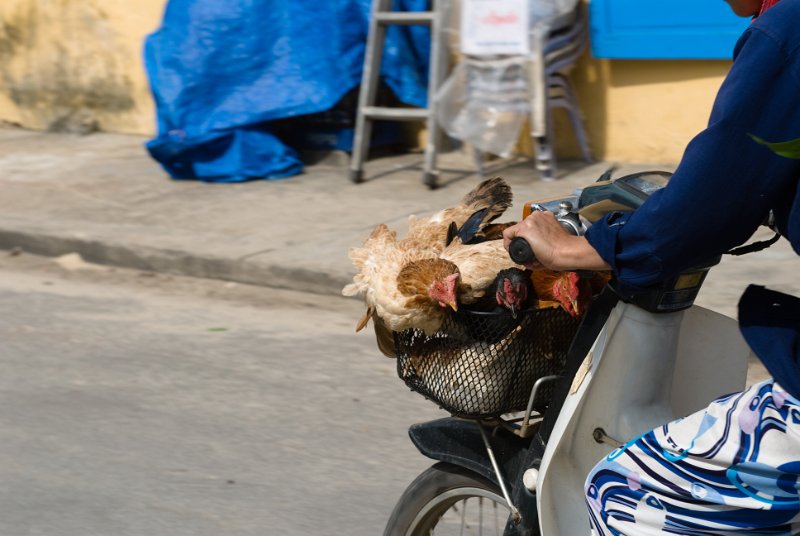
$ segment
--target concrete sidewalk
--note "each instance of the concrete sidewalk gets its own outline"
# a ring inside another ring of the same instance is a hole
[[[100,133],[82,137],[0,128],[0,249],[18,249],[51,257],[76,252],[89,262],[146,270],[337,295],[355,272],[347,256],[348,248],[360,244],[377,223],[386,223],[403,234],[408,214],[429,214],[456,202],[479,181],[470,159],[458,152],[442,157],[442,187],[432,192],[421,183],[421,153],[372,159],[366,166],[366,183],[354,186],[348,179],[346,158],[333,159],[333,164],[309,166],[303,175],[284,180],[226,184],[170,180],[143,149],[144,138]],[[713,273],[701,296],[705,305],[731,315],[742,289],[751,281],[799,292],[796,257],[784,241],[763,253],[725,260]],[[512,187],[517,201],[503,220],[518,219],[526,200],[568,193],[596,179],[609,165],[562,162],[557,182],[541,182],[529,162],[520,162],[491,172],[506,178]],[[654,164],[624,165],[618,173],[665,167]]]
[[[20,248],[31,253],[53,256],[76,252],[89,262],[337,295],[354,272],[347,256],[348,248],[361,243],[375,225],[382,222],[403,231],[409,214],[428,214],[455,203],[479,181],[470,161],[459,154],[444,155],[442,165],[453,171],[443,172],[442,187],[432,192],[421,183],[421,153],[372,159],[365,170],[368,182],[355,186],[348,179],[346,158],[332,159],[334,164],[309,166],[303,175],[284,180],[226,184],[170,180],[143,148],[144,138],[100,133],[82,137],[0,128],[0,249]],[[518,219],[526,199],[571,192],[576,186],[599,176],[605,165],[581,166],[557,182],[544,183],[537,179],[531,163],[520,163],[499,171],[511,183],[517,201],[506,219]]]

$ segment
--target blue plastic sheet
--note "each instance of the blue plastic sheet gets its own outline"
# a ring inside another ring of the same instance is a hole
[[[146,144],[149,152],[175,178],[221,182],[281,178],[301,173],[302,165],[296,152],[278,137],[271,122],[330,109],[361,81],[370,9],[370,0],[169,0],[161,27],[145,40],[144,59],[157,109],[158,136]],[[381,70],[382,78],[401,101],[414,106],[426,106],[429,35],[428,27],[389,27]],[[397,8],[411,11],[428,10],[428,0],[397,0]]]

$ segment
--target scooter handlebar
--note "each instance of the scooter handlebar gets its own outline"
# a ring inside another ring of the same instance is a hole
[[[518,236],[512,239],[508,249],[511,259],[516,263],[521,265],[530,264],[536,260],[533,250],[527,240]]]

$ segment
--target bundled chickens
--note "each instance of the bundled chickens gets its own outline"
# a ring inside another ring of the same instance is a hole
[[[486,410],[487,400],[503,400],[505,387],[492,386],[492,393],[487,392],[486,375],[509,359],[510,352],[521,356],[531,344],[524,338],[531,335],[521,325],[523,313],[531,309],[561,308],[569,314],[555,312],[567,319],[580,317],[597,287],[584,277],[574,272],[559,273],[546,270],[532,272],[513,262],[503,246],[502,233],[512,223],[493,223],[512,205],[512,190],[502,178],[494,178],[482,182],[463,197],[458,205],[443,210],[428,218],[410,216],[408,233],[401,239],[384,224],[378,225],[362,245],[351,250],[350,257],[358,271],[352,282],[343,289],[344,296],[362,296],[368,308],[355,329],[360,332],[372,319],[380,351],[390,357],[398,357],[395,334],[402,334],[404,361],[398,368],[406,383],[412,376],[430,386],[437,376],[443,382],[433,397],[441,402],[457,398],[464,392],[474,392],[468,406],[475,409],[476,393],[481,393],[480,410]],[[482,385],[464,385],[467,377],[479,378]],[[481,370],[472,374],[479,363],[484,363]]]
[[[397,239],[397,233],[383,224],[376,227],[361,247],[352,248],[349,256],[358,270],[352,282],[341,291],[347,296],[360,295],[367,305],[367,312],[358,324],[357,330],[362,330],[371,319],[376,319],[392,333],[417,328],[429,335],[438,331],[449,311],[457,311],[460,306],[474,311],[497,312],[507,311],[514,315],[527,306],[547,307],[560,305],[572,315],[580,315],[594,290],[574,272],[527,271],[512,261],[503,246],[502,231],[514,222],[503,224],[491,223],[505,212],[512,202],[511,189],[502,178],[494,178],[482,182],[465,196],[459,205],[445,209],[428,218],[409,217],[409,230],[405,238]]]
[[[370,319],[377,317],[390,331],[398,332],[413,328],[431,335],[440,329],[448,310],[457,311],[460,305],[474,304],[484,297],[501,270],[512,268],[522,271],[523,267],[515,265],[503,247],[502,240],[472,240],[512,204],[511,190],[502,178],[493,178],[481,183],[464,197],[459,205],[445,209],[428,218],[410,217],[408,235],[401,240],[384,224],[377,226],[361,247],[352,249],[349,256],[359,271],[353,278],[353,283],[343,289],[344,296],[359,295],[366,301],[367,311],[357,329],[363,328]],[[514,294],[504,299],[518,309],[524,305]]]

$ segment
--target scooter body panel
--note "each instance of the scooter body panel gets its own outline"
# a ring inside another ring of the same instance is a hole
[[[705,407],[714,397],[744,389],[749,350],[732,319],[695,306],[685,311],[662,314],[652,314],[632,305],[619,303],[584,361],[585,374],[578,375],[560,413],[547,446],[540,470],[537,498],[541,532],[546,536],[570,536],[589,533],[588,515],[579,515],[586,510],[583,493],[585,479],[594,465],[614,449],[612,441],[626,442],[660,425]],[[595,440],[594,435],[599,428],[612,440],[601,443]]]
[[[699,306],[695,306],[687,310],[680,334],[679,345],[671,397],[674,416],[685,416],[707,407],[711,400],[720,396],[742,390],[746,381],[748,365],[752,352],[742,336],[737,323],[734,319]]]

